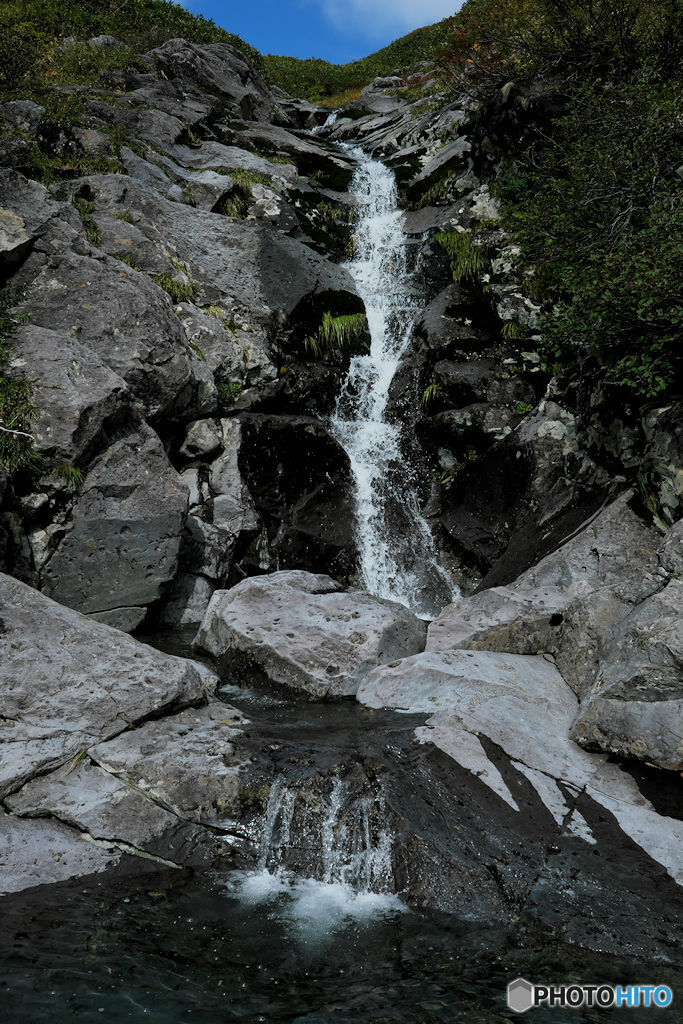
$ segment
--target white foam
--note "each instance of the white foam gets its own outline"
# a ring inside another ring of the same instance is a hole
[[[349,456],[354,484],[355,514],[360,573],[365,588],[372,594],[404,604],[428,619],[458,595],[444,570],[438,564],[432,533],[421,511],[415,488],[412,484],[405,444],[399,426],[385,421],[391,383],[410,341],[415,311],[406,261],[405,239],[393,171],[357,149],[350,150],[359,163],[350,188],[357,200],[356,258],[346,265],[364,302],[371,339],[370,354],[353,358],[331,424],[331,431]]]
[[[395,894],[364,892],[357,892],[349,885],[339,882],[332,883],[296,876],[289,872],[260,870],[255,872],[234,872],[228,881],[228,889],[244,904],[257,908],[281,921],[299,943],[318,945],[350,922],[370,921],[376,918],[406,912],[407,908]]]

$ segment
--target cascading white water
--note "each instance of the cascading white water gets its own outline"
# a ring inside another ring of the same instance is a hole
[[[350,188],[357,201],[356,257],[346,265],[365,304],[371,341],[370,355],[353,357],[331,424],[331,432],[349,456],[354,483],[356,530],[362,585],[372,594],[399,602],[430,619],[455,597],[452,583],[437,561],[433,537],[419,506],[417,494],[411,479],[410,457],[399,425],[385,421],[390,385],[409,342],[415,314],[415,299],[411,296],[404,234],[394,175],[386,166],[357,149],[348,150],[359,163]]]
[[[317,873],[323,883],[341,885],[356,893],[388,893],[394,888],[391,858],[392,838],[385,821],[383,796],[368,795],[351,800],[343,782],[336,778],[327,797],[319,805],[304,788],[287,786],[282,779],[277,779],[271,789],[264,817],[258,866],[259,871],[278,874],[291,858],[293,848],[308,865],[309,871],[317,862]],[[372,821],[381,823],[372,827]]]

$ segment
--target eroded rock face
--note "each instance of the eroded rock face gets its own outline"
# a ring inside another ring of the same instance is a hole
[[[578,701],[553,664],[541,657],[466,650],[423,653],[371,671],[358,689],[358,700],[369,706],[430,715],[414,733],[418,740],[442,750],[454,763],[452,783],[469,803],[468,789],[481,808],[482,784],[490,793],[490,805],[479,812],[479,822],[495,818],[494,836],[485,825],[477,853],[496,864],[495,872],[508,897],[546,923],[562,923],[570,938],[588,945],[601,941],[593,916],[598,908],[613,937],[619,933],[620,948],[638,949],[642,942],[663,945],[672,922],[665,903],[660,906],[654,892],[658,886],[674,901],[683,881],[681,822],[662,813],[645,797],[630,774],[575,745],[569,736]],[[469,814],[455,810],[457,840],[468,849],[472,836]],[[635,905],[645,916],[643,933],[634,937],[631,923]],[[669,924],[650,923],[652,913]]]
[[[675,536],[664,541],[661,534],[644,523],[629,506],[632,495],[627,491],[572,539],[509,585],[485,590],[445,609],[429,629],[427,650],[438,652],[468,648],[528,655],[543,651],[553,655],[563,676],[583,702],[572,735],[586,747],[639,758],[667,768],[680,767],[681,704],[683,681],[677,623],[682,609],[679,579],[671,579],[669,566],[676,564],[665,554],[674,548]]]
[[[147,54],[150,61],[166,78],[201,87],[211,94],[219,96],[230,104],[243,117],[259,121],[269,119],[273,113],[273,103],[267,87],[251,67],[244,56],[225,42],[199,46],[180,39],[172,39]]]
[[[146,276],[115,260],[99,255],[86,256],[67,251],[56,265],[43,270],[28,288],[22,309],[29,311],[32,325],[76,337],[81,346],[94,350],[97,359],[126,381],[151,417],[171,413],[193,378],[193,365],[200,362],[191,350],[167,296]]]
[[[195,642],[198,649],[210,653],[232,677],[239,677],[241,666],[257,669],[271,682],[318,697],[341,697],[355,694],[362,679],[374,666],[422,650],[426,626],[403,606],[375,598],[363,592],[343,592],[339,584],[329,577],[291,570],[246,580],[230,590],[214,594]]]
[[[25,325],[15,332],[12,341],[11,367],[14,372],[29,375],[34,384],[33,400],[38,410],[34,431],[38,451],[47,456],[59,457],[69,462],[77,463],[92,449],[107,422],[125,410],[130,397],[126,382],[89,348],[74,337],[35,325]]]
[[[70,528],[42,571],[43,589],[55,600],[130,631],[143,620],[147,605],[159,598],[162,586],[173,578],[177,569],[181,532],[187,510],[187,489],[169,463],[160,440],[149,427],[144,426],[113,444],[94,464],[84,481],[75,503]]]

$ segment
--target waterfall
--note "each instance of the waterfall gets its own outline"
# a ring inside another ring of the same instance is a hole
[[[335,777],[329,793],[317,800],[306,787],[289,786],[281,779],[277,779],[271,789],[263,821],[258,870],[275,876],[287,869],[314,876],[327,885],[339,884],[357,893],[387,893],[393,891],[393,875],[391,861],[392,838],[385,821],[385,806],[381,793],[352,797],[341,780]]]
[[[425,618],[432,618],[455,597],[451,581],[438,563],[433,538],[418,501],[408,443],[398,424],[386,422],[386,413],[391,382],[410,340],[416,307],[407,266],[405,240],[394,175],[381,162],[372,159],[358,149],[349,150],[359,162],[350,187],[357,201],[356,257],[346,265],[365,304],[371,341],[370,355],[353,357],[331,423],[331,432],[349,456],[352,471],[360,575],[365,588],[374,595],[403,603]]]

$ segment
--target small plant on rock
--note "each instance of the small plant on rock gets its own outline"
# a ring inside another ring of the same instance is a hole
[[[434,400],[442,391],[441,385],[435,382],[431,382],[425,389],[421,398],[421,404],[424,409],[431,404]]]
[[[315,335],[304,338],[304,348],[313,358],[318,359],[327,353],[346,349],[356,340],[362,336],[366,329],[366,315],[361,313],[341,315],[334,318],[330,312],[325,312],[321,325]]]

